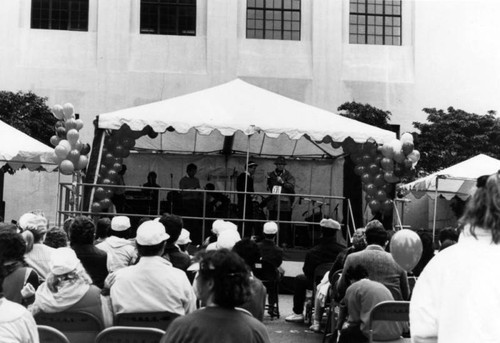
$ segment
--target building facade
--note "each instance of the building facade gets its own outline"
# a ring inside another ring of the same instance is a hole
[[[424,107],[446,108],[450,106],[479,114],[500,109],[500,41],[496,37],[499,27],[500,3],[493,0],[161,0],[0,0],[0,89],[9,91],[28,90],[47,97],[50,105],[71,102],[86,124],[81,133],[84,141],[91,142],[93,134],[92,121],[98,114],[173,97],[199,90],[237,78],[297,100],[334,112],[343,102],[354,101],[364,103],[393,112],[391,123],[400,125],[402,131],[413,131],[412,121],[425,121]]]

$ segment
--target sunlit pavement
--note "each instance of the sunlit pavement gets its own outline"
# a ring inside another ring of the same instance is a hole
[[[279,298],[280,314],[280,318],[278,319],[271,320],[267,313],[264,319],[264,323],[267,327],[271,342],[276,343],[284,342],[288,343],[317,342],[322,342],[323,334],[315,333],[309,330],[309,326],[303,323],[291,323],[285,322],[285,317],[292,313],[293,301],[293,295],[280,295]]]

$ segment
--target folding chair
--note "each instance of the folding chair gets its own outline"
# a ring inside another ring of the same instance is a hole
[[[278,269],[273,265],[267,261],[262,261],[256,263],[252,271],[257,278],[263,283],[267,290],[268,294],[268,303],[265,307],[272,319],[275,317],[280,319],[279,304],[279,287],[280,277]]]
[[[146,327],[155,328],[163,330],[166,330],[172,321],[179,316],[179,314],[166,311],[161,312],[153,312],[121,313],[116,315],[115,320],[115,325],[119,326],[136,327]]]
[[[47,343],[70,343],[70,342],[66,336],[60,331],[52,327],[43,325],[37,325],[37,326],[39,337],[40,342]]]
[[[132,343],[159,343],[165,333],[165,331],[156,328],[138,327],[133,327],[116,326],[105,329],[97,336],[95,343],[125,343],[123,342]]]
[[[83,312],[76,312],[64,311],[57,313],[47,313],[41,312],[35,315],[35,320],[38,325],[43,325],[55,328],[63,333],[71,343],[82,343],[93,342],[98,334],[103,328],[102,322],[95,316],[89,313]]]
[[[334,283],[330,285],[329,296],[329,300],[327,318],[323,339],[323,343],[330,337],[334,337],[331,340],[335,342],[337,338],[340,318],[339,319],[340,310],[340,306],[339,302],[335,301],[336,288],[338,280],[339,280],[342,272],[342,269],[335,271],[331,279]],[[325,304],[325,308],[328,306]]]
[[[370,313],[370,317],[368,326],[369,332],[369,343],[373,343],[378,342],[373,340],[373,322],[378,321],[386,321],[405,322],[409,322],[409,311],[410,301],[385,301],[378,304],[373,307]],[[386,341],[386,343],[393,342],[411,342],[411,338],[406,338],[400,337],[399,340],[390,341]]]
[[[332,262],[330,263],[322,263],[316,267],[313,276],[313,283],[312,298],[310,302],[306,302],[305,315],[306,321],[305,319],[306,324],[310,325],[312,321],[315,297],[316,297],[316,288],[325,274],[325,273],[330,271],[334,263]]]

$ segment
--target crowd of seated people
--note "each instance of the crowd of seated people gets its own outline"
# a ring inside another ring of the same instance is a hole
[[[40,314],[62,313],[76,311],[90,313],[100,321],[103,328],[112,326],[117,315],[122,313],[159,312],[167,311],[188,318],[205,317],[207,312],[216,321],[230,317],[235,322],[228,334],[232,337],[241,335],[240,340],[268,342],[269,338],[266,330],[262,323],[267,292],[262,283],[252,273],[253,266],[261,259],[260,249],[255,241],[248,239],[241,240],[236,224],[220,220],[214,222],[215,239],[192,257],[186,248],[190,241],[189,231],[183,228],[182,217],[166,213],[158,218],[142,220],[133,237],[129,218],[117,215],[110,220],[100,220],[101,238],[96,240],[96,226],[91,218],[80,215],[65,222],[64,228],[53,228],[47,231],[48,223],[43,213],[30,213],[23,216],[22,225],[0,225],[0,256],[2,297],[0,307],[12,310],[10,316],[3,312],[0,316],[0,332],[11,329],[8,325],[15,327],[22,342],[39,342],[33,319]],[[186,323],[181,320],[172,324],[173,336],[177,337]],[[30,254],[34,249],[45,252],[31,264]],[[54,235],[49,243],[52,247],[43,243],[50,231]],[[32,241],[31,249],[27,252],[28,238]],[[213,325],[208,321],[199,325]]]
[[[231,340],[268,342],[269,338],[263,320],[268,292],[261,281],[253,274],[256,264],[266,261],[278,271],[283,259],[283,250],[276,245],[277,224],[271,221],[263,226],[264,239],[257,244],[252,238],[241,238],[237,225],[225,220],[214,220],[211,235],[194,255],[189,254],[190,232],[184,228],[182,217],[170,214],[142,219],[136,231],[132,229],[129,217],[119,216],[95,221],[88,217],[78,216],[66,221],[63,228],[50,228],[44,214],[36,211],[23,215],[17,225],[0,225],[0,334],[15,336],[18,341],[38,342],[38,334],[33,329],[34,317],[41,313],[46,314],[76,310],[90,313],[100,320],[103,327],[113,326],[117,314],[166,311],[179,315],[166,330],[166,337],[173,342],[205,342]],[[472,204],[462,220],[467,227],[467,237],[458,239],[456,230],[441,230],[442,242],[453,241],[455,246],[435,254],[428,231],[418,231],[424,250],[419,263],[410,272],[404,271],[386,249],[391,235],[378,220],[370,221],[365,228],[356,230],[349,247],[344,247],[336,241],[341,225],[333,219],[323,219],[320,224],[322,235],[318,244],[306,253],[302,275],[296,276],[293,303],[293,314],[285,319],[289,322],[304,322],[306,292],[316,286],[314,275],[316,267],[329,262],[332,266],[317,288],[312,330],[320,333],[325,299],[330,296],[344,308],[343,325],[338,326],[341,342],[366,342],[369,313],[373,306],[385,300],[412,301],[412,334],[426,336],[457,337],[453,334],[439,332],[425,317],[424,313],[431,313],[436,321],[451,325],[427,298],[435,287],[435,278],[440,278],[456,292],[464,291],[451,275],[437,271],[438,266],[449,265],[451,257],[466,258],[465,248],[476,249],[478,254],[496,255],[495,230],[488,227],[483,210],[477,203],[488,204],[489,194],[495,192],[493,181],[478,191],[475,209]],[[408,327],[404,325],[374,325],[374,339],[387,340],[398,338]],[[232,323],[221,337],[213,334],[215,329],[229,319]],[[269,294],[269,315],[273,314],[273,306],[277,301],[277,294]],[[413,294],[408,281],[409,274],[419,277]],[[435,302],[451,306],[444,295]],[[497,337],[495,329],[489,327],[491,337]],[[338,280],[332,277],[338,270],[342,271]],[[494,243],[482,245],[478,243],[489,239]],[[481,307],[490,309],[490,305],[481,303]],[[97,240],[97,225],[101,232]],[[500,189],[494,194],[500,198]]]

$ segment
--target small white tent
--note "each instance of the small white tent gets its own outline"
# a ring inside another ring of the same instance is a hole
[[[467,199],[472,194],[475,189],[475,184],[478,177],[488,174],[492,174],[500,170],[500,160],[488,156],[483,154],[480,154],[474,157],[410,183],[400,186],[404,190],[410,191],[418,198],[427,195],[434,199],[436,195],[440,195],[449,200],[455,196],[457,196],[463,200]]]
[[[434,200],[433,229],[433,238],[435,235],[438,197],[441,196],[448,200],[456,196],[464,200],[471,196],[475,190],[477,178],[483,175],[493,174],[500,170],[500,160],[488,156],[483,154],[480,154],[474,157],[410,183],[400,186],[401,189],[411,192],[416,198],[420,198],[426,195]]]
[[[0,121],[0,167],[8,163],[11,168],[15,170],[24,167],[28,168],[30,170],[38,170],[42,169],[47,170],[53,170],[57,167],[55,159],[54,149],[36,140],[2,121]]]

